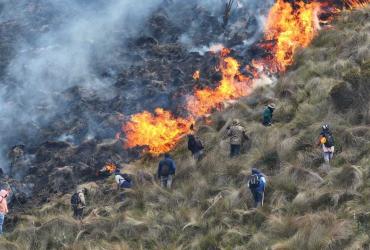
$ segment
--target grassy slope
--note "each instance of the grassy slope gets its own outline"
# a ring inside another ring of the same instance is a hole
[[[274,88],[260,88],[251,96],[241,100],[224,111],[211,116],[212,125],[199,127],[199,134],[207,146],[207,155],[197,166],[192,162],[183,142],[173,153],[178,164],[178,171],[173,191],[169,192],[148,181],[125,193],[125,201],[121,201],[119,192],[112,190],[113,178],[104,183],[90,183],[88,200],[87,217],[82,227],[70,217],[69,195],[58,198],[41,208],[19,216],[15,230],[0,241],[0,248],[13,249],[229,249],[368,249],[370,242],[366,220],[370,223],[364,214],[369,211],[370,189],[369,157],[370,149],[369,103],[370,85],[370,30],[369,9],[356,12],[343,14],[335,24],[335,29],[322,32],[311,45],[297,56],[296,63],[279,81]],[[245,148],[247,153],[234,160],[227,159],[228,145],[226,140],[222,140],[226,124],[233,117],[239,117],[247,128],[252,140]],[[266,196],[266,204],[262,210],[251,211],[251,195],[245,187],[245,178],[254,164],[267,174],[269,183]],[[328,175],[322,165],[321,152],[314,144],[323,122],[332,124],[338,150],[331,170]],[[262,106],[267,100],[274,100],[278,106],[275,126],[265,129],[259,123]],[[158,159],[146,158],[131,167],[132,172],[140,169],[154,173]]]

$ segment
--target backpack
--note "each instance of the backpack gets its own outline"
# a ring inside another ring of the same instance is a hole
[[[166,161],[164,161],[162,166],[160,175],[163,176],[168,176],[170,173],[170,167],[168,162]]]
[[[71,203],[72,207],[77,207],[80,203],[81,202],[80,199],[79,195],[77,192],[73,194],[71,198]]]
[[[261,181],[260,180],[260,176],[255,174],[253,174],[250,179],[249,182],[249,187],[251,188],[255,188],[259,187]]]
[[[326,140],[325,144],[324,142],[325,147],[330,147],[334,146],[334,139],[333,137],[330,133],[326,133],[324,136]]]
[[[198,148],[199,149],[203,149],[204,148],[201,140],[197,138],[195,138],[195,143]]]

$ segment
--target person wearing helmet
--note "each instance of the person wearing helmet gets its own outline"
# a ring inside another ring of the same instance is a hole
[[[263,125],[266,126],[271,126],[272,124],[273,113],[275,109],[275,107],[276,107],[274,103],[272,103],[268,105],[267,106],[264,111],[263,114]]]
[[[265,188],[266,186],[266,179],[264,175],[257,169],[256,168],[252,168],[252,174],[249,179],[248,184],[248,186],[253,196],[254,200],[254,206],[255,208],[262,207],[263,205]]]
[[[228,129],[227,134],[230,139],[230,157],[233,157],[239,155],[240,153],[241,146],[244,139],[248,140],[249,139],[247,135],[246,134],[245,128],[241,125],[238,119],[234,119],[231,126],[226,129]]]
[[[323,155],[325,163],[329,164],[332,158],[333,158],[334,150],[334,139],[332,134],[329,128],[329,125],[326,124],[322,126],[322,130],[320,134],[319,139],[318,145],[322,147],[323,153]]]

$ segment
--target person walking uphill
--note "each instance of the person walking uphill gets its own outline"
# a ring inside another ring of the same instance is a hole
[[[264,196],[265,188],[266,184],[266,180],[262,173],[256,169],[254,168],[252,168],[252,174],[249,181],[248,182],[248,186],[253,196],[255,204],[254,203],[255,208],[257,208],[263,206]]]
[[[240,154],[241,147],[243,140],[244,139],[248,140],[249,139],[243,126],[242,127],[238,119],[234,119],[231,126],[226,129],[228,129],[227,134],[229,138],[230,136],[230,157],[232,157],[236,156]]]
[[[320,133],[318,145],[321,145],[323,152],[324,160],[328,165],[333,157],[334,151],[334,138],[330,130],[328,125],[324,125],[323,124],[321,133]]]
[[[163,158],[159,163],[158,168],[157,175],[160,180],[161,186],[164,187],[171,188],[173,178],[173,174],[174,176],[176,171],[176,167],[175,163],[171,157],[167,152],[164,156],[164,160]]]
[[[7,198],[10,192],[10,187],[3,189],[0,192],[0,235],[4,234],[3,233],[3,227],[5,216],[8,213]]]
[[[263,113],[263,125],[266,126],[271,126],[272,124],[273,113],[275,109],[275,104],[271,103],[273,104],[269,104],[265,109]]]
[[[71,200],[71,205],[74,213],[73,215],[75,219],[80,220],[81,224],[82,223],[83,215],[83,211],[86,205],[85,197],[83,189],[78,189],[77,192],[72,195]]]
[[[201,140],[194,135],[193,132],[193,126],[192,124],[190,128],[192,132],[192,133],[188,135],[188,148],[191,152],[194,159],[197,161],[201,159],[204,153],[203,148],[204,150],[204,147]]]

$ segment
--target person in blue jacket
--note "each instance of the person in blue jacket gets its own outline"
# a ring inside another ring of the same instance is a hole
[[[171,188],[173,177],[175,174],[176,170],[176,166],[174,161],[168,153],[167,153],[165,154],[164,155],[164,159],[162,159],[159,163],[158,168],[157,175],[160,180],[161,186],[164,187]]]
[[[128,174],[121,174],[119,169],[118,168],[115,172],[115,180],[117,185],[117,189],[124,188],[131,188],[132,186],[132,181]]]
[[[248,186],[252,193],[254,200],[255,204],[254,202],[255,209],[256,208],[263,206],[264,196],[265,189],[266,185],[266,180],[263,174],[258,170],[254,168],[252,168],[252,174],[248,182]]]

